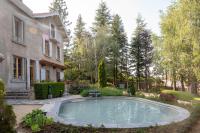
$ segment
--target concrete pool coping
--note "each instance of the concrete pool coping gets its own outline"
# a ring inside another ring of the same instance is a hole
[[[172,120],[168,121],[160,122],[155,124],[155,123],[145,123],[139,124],[141,123],[125,125],[117,124],[103,124],[104,127],[109,128],[140,128],[153,126],[157,126],[168,125],[168,124],[180,122],[188,118],[190,115],[189,111],[186,110],[186,109],[176,106],[158,102],[157,101],[153,101],[146,99],[134,97],[125,97],[121,96],[123,97],[107,97],[93,98],[89,97],[79,98],[66,99],[66,100],[63,99],[59,101],[53,102],[55,103],[45,104],[41,109],[48,114],[46,115],[53,118],[55,122],[57,122],[68,125],[70,124],[76,126],[86,126],[91,125],[94,127],[100,127],[91,123],[78,122],[74,121],[67,121],[58,115],[61,104],[67,102],[78,102],[90,100],[103,99],[117,99],[132,100],[136,100],[140,102],[144,102],[156,105],[163,106],[167,108],[169,108],[177,112],[178,114],[176,118],[175,116]]]

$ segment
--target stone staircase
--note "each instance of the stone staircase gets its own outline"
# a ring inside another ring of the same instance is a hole
[[[8,99],[29,99],[30,97],[30,92],[29,91],[25,91],[23,92],[6,92],[6,94],[5,98]]]

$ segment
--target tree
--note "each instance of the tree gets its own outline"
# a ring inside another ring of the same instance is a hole
[[[97,32],[98,29],[104,27],[108,27],[110,25],[111,15],[110,17],[110,12],[105,2],[102,1],[99,5],[98,10],[97,8],[96,13],[94,25],[93,29],[95,33],[96,32]]]
[[[95,78],[97,82],[98,74],[98,64],[103,57],[105,60],[108,55],[108,50],[110,46],[110,20],[111,22],[110,12],[105,2],[101,2],[99,5],[98,9],[96,11],[95,22],[93,24],[92,31],[93,29],[94,44],[95,50],[94,48],[95,54],[95,68],[96,74]]]
[[[121,19],[119,15],[114,15],[113,20],[111,23],[111,47],[108,48],[110,48],[109,51],[110,54],[109,55],[110,63],[113,64],[111,68],[113,69],[113,76],[114,84],[116,84],[116,80],[117,80],[119,76],[121,81],[123,80],[123,72],[125,72],[126,67],[126,63],[125,56],[127,51],[126,46],[128,44],[127,41],[126,33],[125,33],[123,24]],[[118,71],[120,71],[119,75],[118,72]]]
[[[161,19],[161,27],[163,39],[163,55],[165,62],[169,69],[169,73],[172,78],[173,84],[174,89],[178,90],[176,86],[176,82],[178,79],[181,83],[181,86],[182,90],[185,90],[184,84],[186,83],[188,86],[189,90],[193,93],[197,93],[197,83],[199,82],[200,78],[199,74],[200,52],[199,40],[200,33],[199,26],[200,28],[199,20],[200,16],[198,12],[200,11],[200,1],[194,0],[181,0],[174,3],[168,8],[167,12],[162,14]]]
[[[106,87],[107,82],[106,78],[106,74],[105,65],[104,59],[102,59],[99,64],[98,69],[98,80],[100,87]]]
[[[146,90],[150,89],[149,88],[149,84],[148,81],[149,83],[150,72],[150,68],[152,64],[153,56],[153,49],[151,37],[151,34],[149,30],[145,30],[143,34],[144,44],[144,73]]]
[[[145,76],[147,78],[149,74],[148,73],[151,62],[151,56],[152,52],[151,41],[149,32],[146,28],[146,23],[145,25],[144,21],[140,15],[138,15],[138,17],[136,21],[137,22],[137,26],[135,32],[134,30],[134,35],[131,42],[130,55],[131,53],[131,66],[133,70],[136,74],[137,85],[137,89],[141,89],[140,84],[141,80],[142,79],[140,78]]]
[[[69,45],[70,41],[70,31],[71,33],[70,29],[67,29],[67,28],[71,23],[68,19],[68,13],[67,9],[68,10],[65,0],[52,0],[54,1],[50,4],[49,9],[50,12],[57,12],[60,16],[61,20],[65,27],[67,32],[68,38],[67,44],[68,43]]]

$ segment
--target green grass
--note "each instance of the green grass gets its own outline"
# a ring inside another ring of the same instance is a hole
[[[100,93],[103,95],[101,96],[123,96],[123,90],[118,89],[113,87],[106,87],[104,88],[100,88],[96,89],[101,92]]]
[[[163,90],[160,92],[168,94],[172,94],[173,95],[177,97],[175,98],[179,98],[177,99],[185,101],[190,101],[194,99],[194,95],[190,94],[192,93],[179,91],[169,90]]]
[[[101,88],[91,87],[93,88],[83,90],[80,94],[81,96],[86,97],[89,95],[89,90],[98,90],[101,94],[103,96],[123,96],[123,90],[113,87],[107,87]]]

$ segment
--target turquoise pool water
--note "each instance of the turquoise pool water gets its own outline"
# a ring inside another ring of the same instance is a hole
[[[60,117],[64,123],[83,126],[86,125],[91,124],[92,126],[99,127],[103,125],[106,127],[118,128],[117,127],[123,128],[138,127],[146,127],[156,125],[164,125],[173,122],[181,121],[182,120],[189,116],[189,112],[186,110],[178,107],[151,101],[147,100],[136,99],[116,98],[105,98],[101,99],[92,99],[76,101],[67,101],[62,103],[59,108],[58,117]]]

